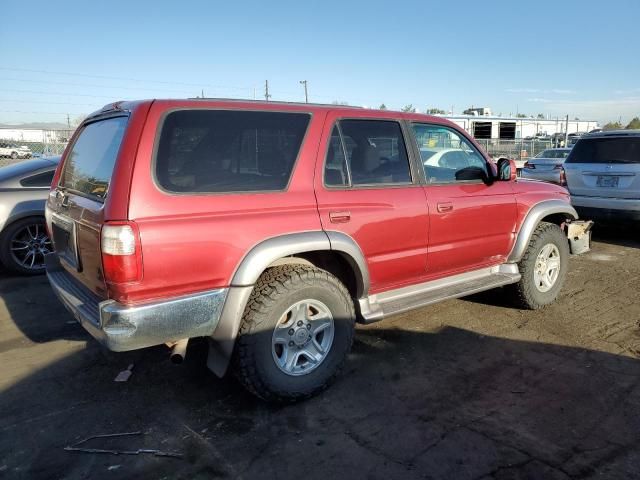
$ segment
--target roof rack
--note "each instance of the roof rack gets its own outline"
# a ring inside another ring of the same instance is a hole
[[[318,103],[308,102],[309,103],[302,102],[280,101],[253,99],[224,98],[215,97],[189,97],[188,100],[222,101],[243,102],[269,104],[276,104],[297,105],[306,106],[304,105],[315,106],[341,108],[364,109],[360,106],[344,105],[336,104]]]

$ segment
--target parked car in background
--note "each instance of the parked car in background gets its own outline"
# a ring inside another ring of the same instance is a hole
[[[32,154],[31,150],[26,146],[18,146],[12,143],[0,142],[0,157],[9,157],[13,159],[22,159],[31,158]]]
[[[570,148],[570,147],[574,146],[581,137],[588,134],[585,132],[574,132],[576,133],[572,133],[568,134],[567,139],[567,145],[564,146]]]
[[[44,255],[51,251],[51,243],[45,228],[44,215],[45,204],[55,170],[60,160],[59,157],[45,157],[24,161],[0,168],[0,262],[12,272],[22,274],[35,274],[44,273]]]
[[[604,131],[583,136],[573,148],[563,166],[567,187],[570,192],[572,204],[586,217],[619,219],[624,218],[640,220],[640,130],[618,130],[616,131]]]
[[[325,388],[336,377],[352,345],[355,322],[369,323],[435,302],[507,285],[506,296],[533,310],[555,302],[567,274],[569,254],[589,249],[586,236],[577,250],[575,227],[581,226],[565,189],[548,183],[516,181],[514,161],[502,158],[496,166],[463,129],[441,117],[336,106],[269,102],[192,99],[117,102],[87,117],[78,129],[52,182],[45,214],[55,253],[46,256],[47,275],[56,294],[90,334],[115,352],[171,343],[175,358],[183,355],[189,338],[204,337],[209,341],[208,367],[219,376],[230,368],[249,391],[267,400],[290,401],[305,398]],[[438,162],[421,159],[420,149],[443,149]]]
[[[552,149],[546,149],[525,163],[521,172],[521,177],[529,179],[541,180],[559,184],[561,183],[561,179],[562,165],[572,149],[568,148],[554,148]]]

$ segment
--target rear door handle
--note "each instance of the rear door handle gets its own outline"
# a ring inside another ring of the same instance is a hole
[[[453,204],[450,202],[445,202],[441,203],[437,203],[437,211],[440,213],[444,213],[448,212],[453,211]]]
[[[329,216],[331,224],[332,223],[345,223],[350,221],[350,212],[348,211],[332,211],[334,212],[329,212]]]

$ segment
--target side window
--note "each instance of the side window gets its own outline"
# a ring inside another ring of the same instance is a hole
[[[385,184],[400,184],[411,183],[411,177],[408,157],[400,125],[393,121],[371,120],[343,120],[339,123],[340,129],[334,127],[325,164],[325,184],[329,186],[351,186]]]
[[[302,144],[311,116],[306,113],[228,110],[203,110],[175,110],[167,115],[161,129],[155,162],[157,180],[161,187],[170,192],[197,194],[202,193],[253,192],[280,191],[286,189]]]
[[[414,124],[413,128],[426,177],[428,183],[451,183],[467,181],[477,181],[485,178],[489,175],[487,163],[481,154],[459,133],[446,127],[436,125]]]
[[[51,185],[55,171],[51,170],[37,174],[26,177],[20,180],[20,184],[25,187],[48,187]]]
[[[330,186],[350,186],[350,180],[339,131],[336,125],[333,130],[328,148],[325,164],[325,170],[324,177],[325,185]]]

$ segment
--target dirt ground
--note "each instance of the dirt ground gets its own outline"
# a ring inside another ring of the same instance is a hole
[[[597,232],[592,252],[571,260],[568,281],[558,302],[541,312],[521,311],[506,304],[501,290],[431,306],[359,329],[346,369],[331,389],[313,399],[290,407],[267,406],[243,391],[232,378],[218,379],[203,365],[207,350],[195,341],[182,367],[170,364],[165,346],[121,354],[106,352],[68,315],[54,297],[45,278],[21,278],[0,274],[0,478],[185,478],[414,479],[493,479],[640,478],[640,301],[640,235],[637,227],[632,231]],[[181,453],[182,459],[143,454],[130,456],[67,452],[63,448],[93,434],[140,431],[142,435],[87,443],[90,448],[146,448]],[[131,378],[124,384],[112,380],[131,363],[135,365]]]

